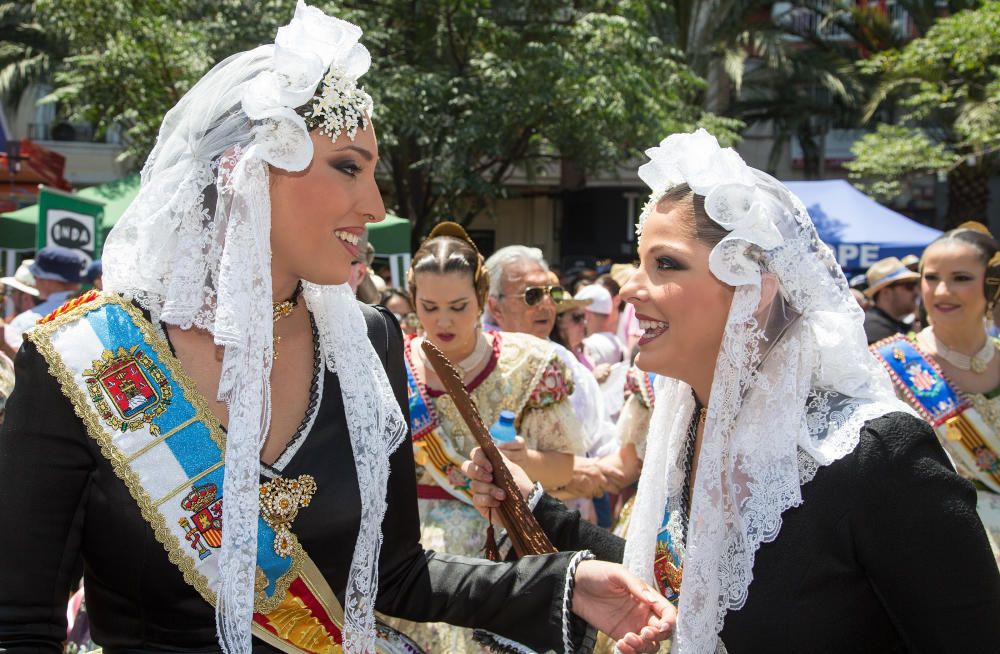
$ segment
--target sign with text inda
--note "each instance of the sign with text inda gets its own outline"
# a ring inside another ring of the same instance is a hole
[[[42,186],[39,195],[39,217],[37,225],[37,248],[41,249],[47,246],[57,245],[73,249],[82,254],[88,265],[100,251],[100,233],[103,216],[103,204],[68,193]]]

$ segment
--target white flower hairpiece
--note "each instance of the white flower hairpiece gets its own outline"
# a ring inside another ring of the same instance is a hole
[[[241,107],[253,123],[255,154],[272,165],[292,172],[306,169],[314,154],[309,135],[310,129],[319,129],[335,141],[345,130],[353,141],[359,127],[363,130],[373,108],[372,98],[357,86],[357,81],[370,68],[371,58],[366,48],[358,42],[362,35],[361,29],[352,23],[330,16],[300,0],[290,24],[280,27],[274,42],[271,69],[258,74],[245,88]],[[310,103],[301,113],[297,110]]]
[[[784,239],[777,227],[772,203],[758,190],[754,172],[733,149],[720,147],[716,138],[702,128],[693,133],[673,134],[645,153],[651,160],[638,169],[638,176],[653,190],[640,216],[636,231],[640,237],[646,220],[659,202],[671,189],[685,183],[698,195],[705,197],[705,209],[710,218],[731,233],[713,248],[709,261],[713,275],[729,285],[760,284],[760,268],[749,255],[753,246],[767,251],[782,245]]]

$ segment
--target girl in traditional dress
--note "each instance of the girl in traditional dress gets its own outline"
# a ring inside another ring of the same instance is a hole
[[[521,463],[531,478],[554,490],[570,481],[574,454],[583,450],[582,429],[567,398],[572,390],[567,370],[549,343],[524,333],[482,332],[480,320],[490,280],[478,250],[461,227],[454,223],[440,223],[414,255],[410,273],[410,290],[425,336],[407,339],[403,348],[409,380],[410,416],[416,462],[422,545],[436,551],[478,557],[482,552],[487,524],[472,505],[468,481],[460,467],[477,443],[425,357],[421,345],[425,338],[456,364],[486,425],[494,423],[502,410],[513,412],[520,437],[516,450],[506,450]],[[428,651],[454,653],[479,650],[469,631],[441,624],[404,627]]]
[[[982,652],[995,650],[1000,637],[1000,578],[976,510],[973,486],[956,474],[929,425],[896,398],[889,379],[867,349],[862,314],[831,251],[819,239],[802,203],[778,181],[747,166],[733,150],[723,149],[703,129],[694,134],[673,135],[647,153],[652,159],[639,172],[654,191],[640,219],[640,268],[621,291],[645,325],[636,365],[657,373],[656,398],[636,502],[625,542],[581,522],[542,496],[534,512],[558,547],[593,546],[600,556],[621,560],[679,604],[678,625],[672,651],[682,654],[721,652]],[[466,472],[475,479],[476,506],[490,506],[502,492],[489,483],[488,461],[475,452]]]
[[[938,237],[925,251],[920,263],[922,301],[931,323],[917,334],[908,336],[897,335],[872,345],[872,350],[890,373],[899,393],[934,427],[940,441],[961,475],[975,484],[978,492],[977,510],[989,535],[994,555],[1000,566],[1000,358],[995,355],[1000,344],[987,333],[1000,291],[1000,260],[998,245],[984,226],[978,223],[967,223]]]
[[[370,97],[356,84],[371,62],[359,28],[299,2],[292,22],[279,30],[275,43],[232,56],[215,67],[167,114],[143,174],[140,193],[109,236],[104,252],[105,292],[92,292],[64,306],[32,329],[16,360],[17,380],[0,438],[0,648],[9,654],[58,652],[66,635],[66,597],[83,574],[93,640],[109,652],[300,652],[414,652],[411,641],[376,624],[375,611],[416,620],[444,620],[488,630],[540,650],[581,647],[586,631],[574,614],[627,639],[626,649],[649,650],[668,628],[664,606],[635,577],[574,552],[497,565],[424,550],[420,545],[412,448],[409,444],[400,328],[389,312],[359,305],[346,282],[365,226],[385,217],[374,174],[378,156]]]

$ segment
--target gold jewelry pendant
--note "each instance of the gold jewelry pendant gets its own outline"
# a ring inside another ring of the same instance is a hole
[[[308,506],[317,488],[315,480],[311,475],[304,474],[295,479],[289,480],[279,477],[261,485],[259,493],[261,517],[275,530],[274,551],[279,557],[288,557],[292,552],[293,537],[290,528],[300,509]]]

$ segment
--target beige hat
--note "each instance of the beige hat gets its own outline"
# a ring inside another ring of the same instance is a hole
[[[561,315],[567,312],[580,308],[584,308],[590,306],[593,300],[566,299],[561,302],[556,304],[556,309],[557,315]]]
[[[612,264],[610,271],[611,278],[621,287],[625,285],[633,274],[637,269],[633,264]]]
[[[39,292],[35,285],[35,279],[29,269],[34,262],[33,258],[22,262],[17,269],[13,277],[6,277],[0,278],[0,283],[35,297],[39,297]]]
[[[873,298],[876,293],[886,287],[895,283],[905,281],[915,281],[920,279],[920,275],[910,270],[897,257],[888,257],[877,262],[869,268],[866,274],[868,282],[868,287],[865,291],[866,297]]]
[[[910,254],[905,256],[901,259],[901,263],[912,271],[917,271],[920,262],[920,258],[913,254]]]

